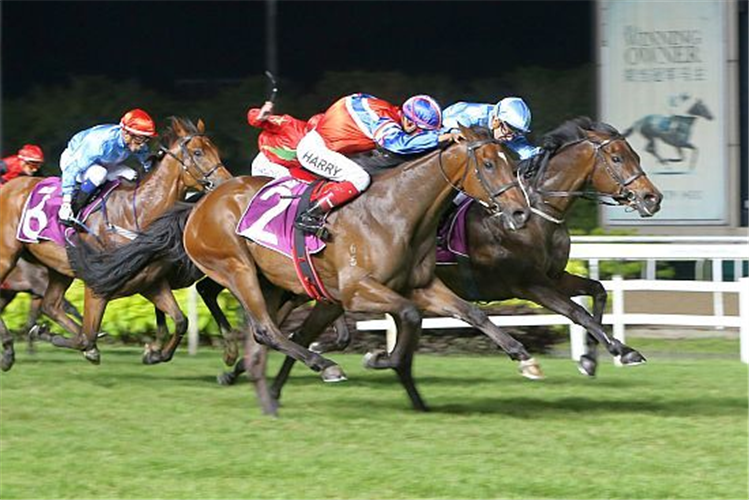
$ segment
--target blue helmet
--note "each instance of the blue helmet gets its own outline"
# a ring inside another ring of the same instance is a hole
[[[530,132],[531,118],[531,113],[529,108],[525,102],[520,98],[516,97],[508,97],[499,101],[493,108],[491,118],[498,118],[513,128],[524,133]]]
[[[432,97],[425,95],[416,95],[405,101],[402,106],[402,111],[405,116],[420,128],[426,130],[437,130],[441,128],[442,124],[442,111],[440,106]]]

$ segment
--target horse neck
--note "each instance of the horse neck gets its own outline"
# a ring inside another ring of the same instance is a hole
[[[581,142],[580,144],[570,147],[551,157],[542,176],[535,186],[537,192],[540,192],[540,201],[534,201],[533,205],[542,210],[546,207],[552,207],[560,218],[564,218],[571,208],[578,196],[573,195],[567,196],[544,196],[543,192],[580,192],[592,174],[596,158],[591,152],[587,142]]]
[[[181,168],[177,161],[167,155],[150,173],[132,194],[136,199],[132,201],[137,207],[138,223],[143,226],[147,226],[185,196],[186,188],[180,178],[181,174]]]
[[[411,233],[420,236],[428,236],[435,232],[441,216],[457,193],[452,186],[459,183],[462,176],[465,152],[462,147],[453,147],[443,152],[436,152],[425,157],[406,164],[391,178],[388,186],[384,187],[387,191],[380,206],[383,216],[395,213],[404,213],[409,221]],[[407,205],[407,210],[402,209]]]

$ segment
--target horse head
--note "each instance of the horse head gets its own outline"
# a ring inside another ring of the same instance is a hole
[[[604,123],[593,123],[585,130],[586,134],[594,149],[595,161],[590,179],[591,184],[598,192],[609,196],[620,205],[624,205],[636,209],[641,217],[651,217],[660,210],[660,206],[663,196],[647,176],[641,166],[639,156],[624,137],[613,127]]]
[[[494,217],[499,217],[504,225],[511,230],[521,229],[526,223],[531,212],[514,176],[515,164],[501,143],[495,140],[488,129],[478,128],[468,128],[460,126],[461,132],[466,140],[461,142],[459,148],[465,148],[465,167],[462,171],[462,178],[456,183],[449,179],[448,180],[456,189],[474,199]]]
[[[701,117],[711,121],[715,118],[701,99],[697,99],[687,112],[688,116],[689,115]]]
[[[182,182],[186,188],[201,191],[211,191],[218,185],[232,177],[221,161],[217,148],[205,134],[205,126],[201,118],[196,125],[186,118],[170,117],[170,125],[163,137],[163,144],[159,149],[159,155],[163,162],[174,161],[178,163],[182,171],[180,177]]]

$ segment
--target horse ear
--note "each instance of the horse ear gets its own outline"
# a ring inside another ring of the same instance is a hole
[[[171,122],[171,127],[175,134],[180,137],[187,135],[187,132],[183,126],[181,120],[176,118],[177,117],[172,117]]]
[[[459,128],[461,133],[467,140],[471,141],[475,141],[479,139],[478,135],[472,128],[463,126],[462,124],[458,123]]]
[[[197,128],[200,134],[204,134],[205,132],[205,125],[202,119],[198,119],[197,126]]]

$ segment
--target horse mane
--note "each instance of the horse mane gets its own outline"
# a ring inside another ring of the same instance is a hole
[[[595,132],[614,137],[621,135],[617,129],[606,123],[593,121],[590,117],[580,116],[564,122],[556,128],[544,135],[540,142],[541,153],[522,161],[518,165],[519,171],[526,177],[532,176],[546,164],[548,160],[566,145],[586,139],[588,132]]]
[[[170,116],[168,119],[170,123],[162,134],[161,137],[161,142],[166,148],[170,148],[180,137],[176,130],[179,128],[184,129],[189,135],[199,135],[200,133],[195,124],[189,119],[181,117]]]

